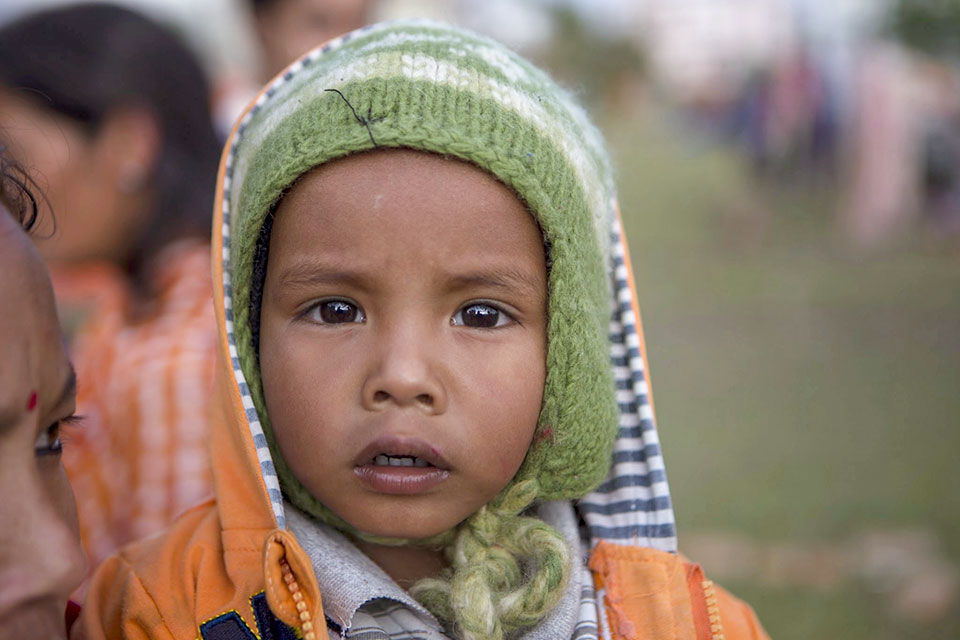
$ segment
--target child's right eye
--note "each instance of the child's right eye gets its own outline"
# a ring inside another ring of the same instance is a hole
[[[310,320],[322,324],[333,324],[365,322],[365,313],[355,304],[345,300],[336,299],[322,301],[310,308],[306,315]]]

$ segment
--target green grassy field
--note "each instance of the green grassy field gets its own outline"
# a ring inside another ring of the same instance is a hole
[[[960,254],[917,234],[869,256],[845,249],[835,236],[835,195],[831,189],[759,186],[735,151],[699,140],[655,109],[646,113],[603,117],[603,127],[616,155],[622,206],[645,324],[657,416],[675,502],[682,550],[686,536],[734,534],[752,546],[754,558],[771,558],[765,551],[786,546],[786,554],[832,552],[821,573],[844,566],[833,579],[819,580],[795,569],[748,571],[748,575],[717,579],[753,604],[773,638],[960,638],[960,602],[941,581],[939,608],[923,598],[926,566],[942,567],[947,579],[960,563],[960,271]],[[882,556],[901,569],[865,568],[860,537],[868,533],[894,534],[912,530],[929,542],[918,565],[895,547]],[[918,579],[921,606],[911,606],[910,584],[901,574]]]

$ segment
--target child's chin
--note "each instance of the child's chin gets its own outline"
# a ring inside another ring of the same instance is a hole
[[[436,509],[396,508],[385,509],[381,507],[369,510],[370,516],[357,518],[357,513],[348,514],[344,518],[352,528],[360,533],[359,538],[374,542],[404,546],[420,541],[428,541],[455,528],[461,520],[449,512],[438,513]]]
[[[416,546],[416,542],[426,542],[453,529],[458,523],[444,519],[440,521],[428,521],[422,517],[406,519],[395,516],[391,518],[386,517],[373,522],[348,521],[357,531],[361,532],[359,537],[368,541],[389,545],[404,546],[412,544]]]
[[[448,531],[450,527],[443,529],[425,528],[421,526],[392,526],[388,527],[375,527],[371,530],[367,529],[359,529],[366,539],[387,544],[395,543],[397,546],[426,542],[435,537]]]

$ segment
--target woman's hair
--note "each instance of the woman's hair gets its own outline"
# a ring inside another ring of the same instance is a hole
[[[7,154],[6,146],[0,143],[0,201],[19,223],[24,230],[29,232],[37,222],[39,207],[38,197],[42,197],[40,190],[34,181],[18,163]]]
[[[161,145],[151,185],[156,195],[147,227],[139,238],[133,239],[130,262],[126,266],[134,278],[167,243],[186,237],[207,238],[220,148],[211,117],[209,83],[197,60],[175,34],[133,11],[107,4],[83,4],[33,13],[0,28],[0,84],[35,98],[38,105],[73,120],[93,136],[102,122],[116,107],[133,106],[147,109],[155,119],[161,136]]]

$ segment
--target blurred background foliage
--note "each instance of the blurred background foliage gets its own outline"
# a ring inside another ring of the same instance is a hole
[[[960,0],[897,0],[890,17],[890,30],[893,35],[909,45],[923,51],[938,55],[948,55],[956,59],[960,58]]]
[[[918,230],[880,254],[851,253],[834,240],[832,213],[836,196],[832,187],[806,189],[758,180],[735,150],[702,141],[673,113],[651,105],[643,115],[606,113],[601,121],[618,158],[622,204],[644,317],[656,410],[676,508],[681,550],[704,564],[709,574],[752,604],[773,638],[960,638],[960,616],[956,604],[956,564],[960,556],[960,497],[957,493],[960,401],[960,261]]]

